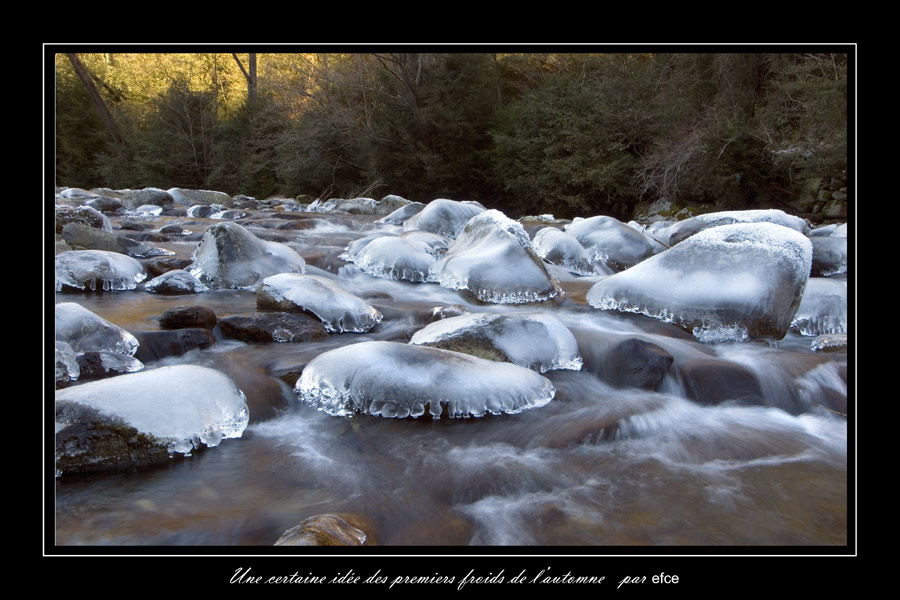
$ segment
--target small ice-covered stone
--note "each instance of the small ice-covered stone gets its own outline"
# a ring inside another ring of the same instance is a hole
[[[847,333],[847,288],[846,281],[821,277],[810,277],[808,281],[798,309],[791,324],[791,329],[803,335],[810,336],[819,336],[825,334]]]
[[[288,311],[303,311],[311,313],[318,317],[329,332],[366,332],[379,323],[383,317],[379,311],[361,299],[347,291],[336,282],[321,276],[292,273],[283,273],[266,278],[257,291],[257,306],[264,308],[272,308]]]
[[[568,370],[579,370],[583,364],[575,337],[557,317],[548,312],[530,312],[504,314],[472,313],[439,320],[416,332],[410,340],[410,344],[417,344],[457,351],[494,360],[505,361],[541,372],[559,369]]]
[[[223,439],[240,437],[248,424],[249,414],[245,396],[228,376],[214,369],[191,365],[178,365],[122,375],[113,378],[87,383],[57,391],[56,402],[80,404],[121,420],[141,432],[166,441],[170,451],[186,453],[202,444],[210,447],[218,445]],[[58,430],[66,424],[57,423]]]
[[[437,260],[430,245],[425,242],[398,236],[382,236],[364,245],[354,256],[352,262],[364,272],[376,277],[415,282],[423,282],[427,280],[430,266]]]
[[[784,337],[798,308],[810,271],[812,248],[809,238],[792,229],[769,223],[723,225],[705,230],[625,271],[613,275],[595,284],[586,295],[587,302],[596,308],[640,313],[682,326],[704,341],[742,340],[748,337]]]
[[[421,211],[425,206],[425,204],[418,202],[410,202],[410,203],[400,207],[377,221],[375,222],[382,224],[401,225],[410,218]]]
[[[67,343],[75,352],[102,351],[116,352],[133,356],[138,347],[138,342],[134,335],[74,302],[63,302],[55,305],[55,340]]]
[[[199,293],[207,290],[208,288],[196,278],[188,272],[184,270],[176,269],[165,273],[149,281],[144,284],[144,290],[153,293],[177,295],[178,294],[188,294]]]
[[[811,272],[812,276],[828,277],[845,273],[847,272],[848,257],[847,238],[838,236],[828,236],[824,237],[810,237],[813,248],[812,268]]]
[[[601,261],[615,271],[620,271],[631,267],[664,249],[662,245],[634,228],[612,217],[606,216],[596,216],[575,221],[567,226],[566,232],[571,235],[590,252],[593,260]]]
[[[418,230],[428,231],[450,238],[456,238],[465,226],[469,219],[484,211],[484,208],[477,204],[468,202],[462,202],[446,199],[435,199],[430,202],[420,211],[406,220],[403,224],[403,231]]]
[[[55,256],[56,291],[61,291],[65,288],[73,288],[94,291],[122,291],[135,289],[147,276],[141,263],[129,256],[115,252],[99,250],[77,250],[63,252]]]
[[[445,410],[449,417],[483,416],[487,414],[515,413],[548,404],[555,396],[555,389],[549,380],[533,371],[510,363],[485,360],[469,355],[425,346],[379,341],[372,341],[349,345],[321,354],[307,364],[295,387],[301,400],[329,414],[343,416],[359,413],[395,418],[419,417],[427,411],[436,418]]]
[[[593,275],[597,273],[600,267],[593,262],[591,254],[574,236],[560,229],[553,227],[544,227],[535,234],[532,242],[535,253],[548,263],[559,266],[573,273],[583,275]]]
[[[305,273],[305,261],[298,253],[285,244],[262,240],[237,223],[227,221],[212,225],[207,230],[192,257],[193,262],[187,270],[192,275],[211,288],[253,289],[261,283],[264,278],[279,273]]]
[[[484,302],[503,303],[522,303],[542,301],[558,296],[562,291],[557,280],[551,276],[542,260],[534,252],[530,239],[521,224],[508,218],[496,209],[482,212],[470,219],[446,254],[431,266],[429,280],[452,289],[466,289]]]

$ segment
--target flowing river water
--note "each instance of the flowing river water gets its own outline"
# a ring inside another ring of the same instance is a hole
[[[274,229],[285,221],[273,213],[256,213],[243,224],[257,233],[286,241],[306,258],[310,268],[339,273],[343,287],[383,310],[385,321],[367,334],[333,334],[323,341],[306,343],[246,343],[223,339],[213,347],[147,363],[146,368],[174,364],[199,364],[223,370],[248,394],[252,420],[243,435],[158,468],[60,478],[55,481],[55,544],[62,546],[271,546],[283,532],[313,514],[341,514],[368,534],[367,543],[385,546],[840,546],[848,544],[848,505],[852,500],[848,418],[818,405],[819,396],[849,398],[847,352],[815,353],[807,338],[792,333],[775,343],[747,342],[703,346],[703,351],[750,368],[767,395],[767,405],[700,405],[688,399],[676,380],[667,378],[657,391],[612,387],[588,372],[553,371],[546,374],[558,391],[548,405],[517,414],[465,419],[388,419],[370,416],[334,417],[298,402],[290,382],[278,377],[327,350],[363,340],[407,340],[433,306],[460,305],[474,311],[534,310],[535,306],[485,305],[460,292],[436,286],[373,278],[347,266],[337,257],[348,242],[382,228],[371,217],[315,219],[307,229]],[[160,329],[156,318],[169,307],[196,304],[212,308],[219,317],[257,311],[253,291],[217,290],[182,297],[137,291],[56,295],[56,301],[76,302],[132,332]],[[584,296],[593,280],[559,274],[566,296],[538,306],[552,311],[568,325],[613,332],[641,332],[684,354],[698,351],[698,344],[651,319],[605,313],[585,305]],[[202,232],[211,220],[159,218],[154,225],[178,221],[189,230]],[[173,241],[154,244],[188,257],[197,242]],[[283,404],[283,408],[254,411],[254,406]],[[806,410],[789,410],[800,400]]]

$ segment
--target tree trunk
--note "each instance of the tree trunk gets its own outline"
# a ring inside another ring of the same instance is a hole
[[[257,62],[256,53],[248,53],[248,68],[246,69],[236,53],[232,53],[234,59],[238,65],[247,82],[248,96],[248,104],[255,103],[257,96]]]
[[[113,142],[118,145],[122,143],[121,136],[117,125],[114,120],[111,112],[96,87],[91,76],[86,68],[75,53],[67,53],[66,55],[71,63],[76,74],[82,83],[100,117],[104,123],[109,134]]]

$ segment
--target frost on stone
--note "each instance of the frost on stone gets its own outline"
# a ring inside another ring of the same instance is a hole
[[[167,442],[169,451],[188,454],[202,444],[211,447],[216,446],[224,439],[240,437],[248,424],[249,413],[245,397],[228,376],[214,369],[191,365],[180,365],[159,368],[83,384],[57,391],[56,403],[69,402],[83,405],[120,420],[141,432]],[[66,424],[57,423],[57,431]]]
[[[228,221],[210,226],[207,230],[192,257],[193,263],[188,267],[187,271],[207,286],[214,289],[224,288],[231,289],[254,289],[264,278],[279,273],[305,273],[305,261],[299,254],[287,245],[276,242],[261,240],[239,224]]]
[[[791,324],[791,329],[805,336],[818,336],[826,334],[842,334],[847,333],[847,288],[846,281],[817,277],[810,277],[808,281],[798,309]]]
[[[543,373],[552,370],[581,370],[582,362],[575,337],[557,317],[549,312],[530,312],[503,314],[473,313],[443,319],[430,324],[413,335],[409,343],[452,350],[494,360],[505,361]]]
[[[96,250],[77,250],[63,252],[55,256],[55,266],[56,291],[73,288],[88,291],[122,291],[135,289],[147,276],[141,263],[129,256],[115,252]]]
[[[656,235],[671,247],[701,231],[723,225],[743,223],[768,223],[780,225],[794,230],[803,234],[809,234],[809,227],[805,220],[776,209],[762,210],[722,211],[700,215],[683,220],[656,231]]]
[[[190,273],[184,270],[176,269],[165,273],[149,281],[144,284],[144,290],[153,293],[177,295],[178,294],[188,294],[199,293],[207,290],[208,288]]]
[[[620,271],[631,267],[662,250],[663,246],[643,233],[612,217],[606,216],[597,216],[574,221],[566,227],[566,232],[571,235],[584,247],[589,251],[593,260],[602,262],[615,271]]]
[[[134,214],[140,216],[157,216],[161,215],[163,211],[163,207],[161,206],[150,204],[145,204],[137,207],[131,211]]]
[[[425,206],[425,204],[418,202],[411,202],[401,207],[375,222],[382,224],[401,225],[404,223],[410,218],[420,212]]]
[[[553,227],[544,227],[535,234],[532,242],[535,253],[548,263],[562,267],[572,273],[583,275],[593,275],[601,272],[602,268],[592,260],[592,255],[574,236],[560,229]]]
[[[257,305],[262,308],[271,308],[288,311],[303,311],[313,314],[320,319],[327,330],[332,333],[353,332],[366,332],[379,323],[383,317],[379,311],[361,299],[347,291],[336,282],[322,276],[291,273],[284,273],[266,278],[257,290]]]
[[[506,413],[510,414],[545,405],[553,399],[556,390],[549,380],[533,371],[510,363],[490,361],[465,354],[424,346],[390,342],[374,341],[349,345],[321,354],[308,363],[294,388],[302,401],[331,415],[342,416],[361,413],[391,418],[419,417],[428,412],[435,418],[444,413],[453,418]]]
[[[703,231],[672,248],[650,258],[632,268],[604,279],[590,289],[586,298],[589,304],[600,309],[639,313],[680,325],[703,341],[743,340],[749,337],[768,337],[780,339],[786,334],[800,303],[811,265],[812,248],[808,238],[792,229],[769,223],[723,225]]]
[[[489,210],[481,213],[471,219],[443,257],[431,266],[429,280],[452,289],[466,289],[482,301],[496,303],[521,303],[543,301],[559,295],[562,291],[557,280],[551,276],[543,262],[534,252],[529,236],[521,225],[495,210]]]
[[[66,383],[70,381],[77,380],[80,374],[80,369],[77,362],[76,353],[68,343],[63,341],[55,341],[55,379],[57,383]]]
[[[74,302],[63,302],[55,304],[55,341],[60,342],[65,342],[76,352],[103,351],[114,352],[133,356],[139,345],[134,335]]]
[[[404,280],[414,282],[423,282],[427,280],[429,272],[429,268],[437,259],[431,246],[426,242],[399,236],[392,236],[388,235],[371,240],[352,255],[352,262],[364,272],[373,276],[387,279]]]
[[[847,238],[838,236],[829,236],[825,237],[810,237],[813,248],[812,269],[811,274],[815,276],[827,277],[846,273],[848,261],[847,250]]]
[[[464,228],[469,219],[485,211],[484,207],[477,204],[468,202],[462,202],[446,199],[435,199],[430,202],[420,211],[406,220],[403,224],[403,231],[418,230],[427,231],[451,238],[456,238]]]

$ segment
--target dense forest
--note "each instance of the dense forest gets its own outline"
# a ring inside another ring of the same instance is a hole
[[[55,55],[56,186],[125,188],[172,187],[211,189],[263,198],[275,195],[316,198],[397,195],[424,203],[438,197],[475,200],[514,214],[552,213],[562,217],[603,213],[628,218],[637,204],[662,199],[737,208],[790,200],[810,178],[847,179],[848,54],[844,53],[381,53],[88,53]]]

